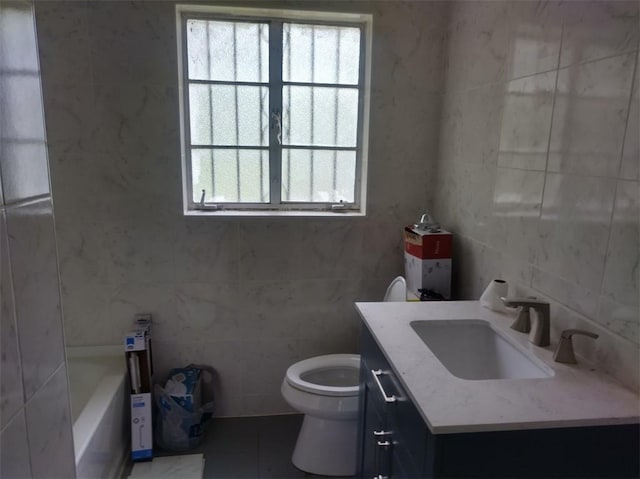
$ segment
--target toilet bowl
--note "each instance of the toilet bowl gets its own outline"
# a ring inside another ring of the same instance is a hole
[[[356,474],[356,455],[359,379],[360,356],[352,354],[334,354],[310,358],[296,363],[289,367],[281,387],[282,395],[291,406],[305,415],[293,454],[292,461],[297,468],[310,473],[331,476],[347,476]]]
[[[297,468],[310,473],[329,476],[348,476],[356,474],[357,425],[358,417],[360,356],[353,354],[335,354],[314,357],[298,362],[289,367],[281,386],[282,395],[291,406],[305,415],[291,461]],[[406,301],[407,291],[405,279],[399,275],[391,283],[384,294],[384,301]]]

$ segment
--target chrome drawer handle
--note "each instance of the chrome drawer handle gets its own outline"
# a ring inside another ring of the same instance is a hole
[[[386,403],[391,403],[396,401],[396,398],[394,394],[390,396],[386,394],[380,381],[379,378],[383,373],[384,372],[380,369],[376,370],[371,370],[371,372],[378,387]]]

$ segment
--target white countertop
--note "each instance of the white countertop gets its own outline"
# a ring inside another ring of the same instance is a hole
[[[481,307],[477,301],[452,301],[448,302],[417,302],[355,303],[359,313],[433,434],[604,425],[631,424],[640,422],[640,397],[609,376],[586,364],[568,365],[555,362],[552,358],[555,344],[542,348],[529,343],[527,335],[509,329],[514,316],[494,312]],[[503,332],[555,371],[554,377],[532,379],[466,380],[453,376],[428,348],[410,326],[411,320],[480,319],[488,321],[493,328]]]

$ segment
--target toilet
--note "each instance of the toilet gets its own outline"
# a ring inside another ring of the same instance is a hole
[[[314,357],[297,362],[288,368],[280,389],[284,398],[292,407],[305,415],[292,457],[292,462],[298,469],[313,474],[329,476],[348,476],[356,474],[357,423],[358,417],[360,356],[355,354],[332,354]],[[406,301],[406,284],[403,277],[396,277],[388,287],[384,297],[384,301]]]

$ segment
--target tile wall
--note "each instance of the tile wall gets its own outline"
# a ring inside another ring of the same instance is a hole
[[[136,312],[154,313],[154,351],[159,381],[169,368],[195,362],[213,365],[219,372],[217,395],[220,416],[289,412],[278,390],[287,367],[297,360],[318,354],[356,351],[358,326],[354,300],[380,300],[389,281],[402,271],[401,227],[415,220],[427,206],[437,152],[447,5],[435,2],[257,2],[261,6],[371,12],[374,16],[373,69],[367,218],[259,219],[184,218],[182,214],[175,24],[175,11],[173,2],[42,1],[36,7],[58,239],[67,343],[71,345],[118,344]]]
[[[572,326],[599,332],[601,336],[596,342],[576,337],[576,350],[636,389],[640,386],[639,330],[640,192],[638,42],[640,35],[639,2],[455,2],[454,3],[448,33],[447,59],[434,210],[437,218],[455,233],[455,285],[459,298],[477,298],[491,279],[499,276],[511,281],[514,292],[531,294],[551,300],[553,336]]]
[[[49,181],[45,132],[33,6],[32,2],[3,1],[0,7],[0,327],[1,346],[0,383],[0,476],[7,479],[33,477],[75,478],[75,469],[65,356],[55,235]]]

